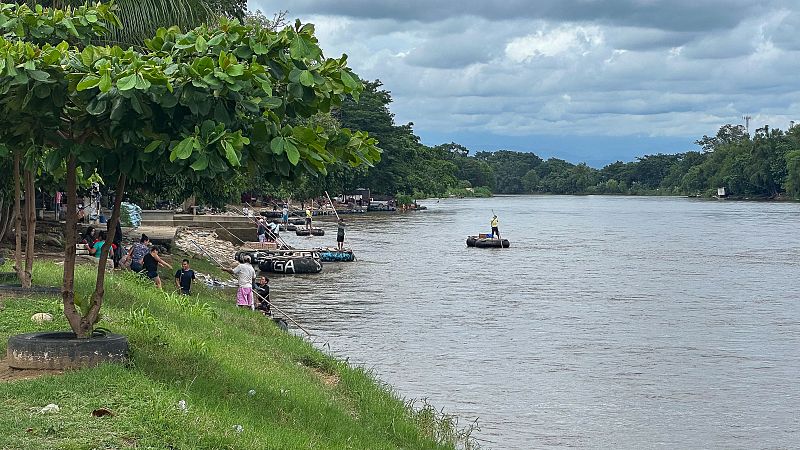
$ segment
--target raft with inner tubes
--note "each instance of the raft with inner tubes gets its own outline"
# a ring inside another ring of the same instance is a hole
[[[289,219],[289,223],[293,225],[305,225],[306,221],[306,219],[302,218],[291,218],[293,219]]]
[[[293,274],[318,273],[322,271],[322,265],[319,258],[309,257],[270,256],[264,259],[259,260],[258,266],[261,271],[274,273]]]
[[[308,229],[302,228],[298,228],[295,232],[297,236],[307,236],[311,235],[318,236],[324,236],[324,229],[320,228],[314,228]]]
[[[282,231],[295,231],[298,229],[296,225],[290,223],[285,225],[283,224],[279,225],[279,230]]]
[[[477,236],[468,236],[466,243],[468,247],[489,248],[510,248],[510,242],[506,239],[484,238]]]
[[[350,262],[355,260],[355,255],[351,249],[340,249],[333,247],[326,247],[322,248],[315,248],[314,250],[319,252],[320,259],[324,262]]]

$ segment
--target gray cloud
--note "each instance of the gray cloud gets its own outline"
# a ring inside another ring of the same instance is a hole
[[[311,14],[339,15],[363,19],[384,19],[388,18],[405,21],[435,22],[448,17],[474,16],[493,21],[499,21],[521,18],[560,21],[589,21],[628,26],[632,25],[674,30],[704,30],[731,27],[763,6],[747,0],[613,0],[609,1],[587,0],[507,0],[503,2],[488,2],[484,0],[439,1],[417,0],[374,2],[366,0],[342,0],[335,2],[324,0],[294,0],[290,6],[291,12],[298,15]],[[272,0],[252,1],[267,11],[277,10],[287,5]],[[767,3],[779,5],[789,1],[775,0]]]
[[[510,0],[501,4],[468,0],[457,2],[364,2],[352,0],[329,2],[302,0],[291,3],[290,16],[315,23],[326,55],[348,54],[351,67],[364,79],[381,79],[394,98],[392,109],[399,123],[413,121],[420,136],[462,135],[523,136],[531,135],[632,136],[678,137],[689,142],[727,123],[739,123],[743,114],[751,115],[759,126],[764,123],[785,128],[789,120],[800,120],[800,39],[795,38],[800,25],[800,6],[789,0],[768,0],[757,5],[744,0],[712,0],[536,1]],[[251,0],[251,6],[270,12],[282,6],[271,0]]]

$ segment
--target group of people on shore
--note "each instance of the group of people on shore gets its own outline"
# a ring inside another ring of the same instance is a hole
[[[103,245],[105,245],[107,238],[107,231],[97,230],[92,226],[89,226],[81,236],[78,244],[79,248],[83,248],[93,257],[100,259]],[[122,232],[121,227],[118,223],[113,238],[111,255],[114,269],[119,268],[122,255]]]
[[[244,262],[231,269],[222,267],[222,270],[232,274],[237,278],[237,306],[250,308],[259,311],[265,315],[271,316],[269,279],[264,276],[257,277],[255,271],[251,265],[249,256],[244,256]],[[158,288],[162,289],[162,281],[158,272],[158,267],[167,267],[172,269],[171,265],[159,256],[159,246],[150,244],[148,235],[142,234],[140,240],[132,246],[126,256],[129,260],[131,270],[144,276],[153,281]],[[192,282],[196,279],[196,273],[191,269],[189,259],[183,259],[180,267],[176,272],[174,278],[176,287],[182,295],[190,295]]]

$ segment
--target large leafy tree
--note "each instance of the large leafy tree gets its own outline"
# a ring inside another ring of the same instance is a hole
[[[412,164],[416,157],[421,145],[417,136],[413,134],[413,124],[395,125],[394,116],[389,109],[391,93],[381,88],[382,84],[379,80],[364,82],[364,90],[359,100],[351,99],[346,100],[336,114],[343,126],[367,131],[378,140],[380,147],[383,151],[383,157],[374,169],[355,178],[355,183],[368,187],[377,194],[393,195],[399,192],[412,192],[414,187],[409,178],[413,171]]]
[[[49,110],[55,119],[39,129],[67,163],[66,177],[68,204],[65,236],[64,311],[73,330],[79,337],[88,337],[98,317],[104,295],[105,266],[127,180],[143,181],[159,173],[175,173],[212,183],[243,172],[259,170],[278,181],[308,172],[327,174],[327,166],[341,160],[355,166],[378,161],[380,154],[373,139],[363,132],[341,129],[332,134],[319,127],[289,126],[290,118],[307,117],[339,105],[346,96],[357,97],[362,87],[346,65],[346,58],[325,59],[313,33],[313,26],[297,23],[278,32],[244,25],[236,20],[221,19],[217,27],[202,26],[185,33],[178,28],[159,29],[155,37],[147,41],[146,53],[113,46],[86,45],[82,48],[0,39],[0,58],[10,62],[0,72],[0,87],[6,88],[7,101],[1,119],[15,124],[17,115]],[[79,167],[96,170],[107,180],[116,180],[116,198],[109,226],[110,235],[102,251],[94,293],[88,301],[76,303],[74,292],[76,176]],[[46,84],[51,94],[25,103],[17,100]],[[24,66],[25,72],[11,71]]]
[[[215,23],[220,15],[243,20],[247,11],[246,0],[117,0],[114,4],[114,8],[123,26],[117,27],[102,35],[94,38],[109,43],[115,43],[125,46],[133,44],[141,46],[147,38],[154,36],[157,30],[162,27],[178,26],[183,29],[193,28],[204,23]],[[71,7],[79,7],[87,3],[82,0],[55,0],[35,1],[27,0],[28,4],[38,4],[47,8],[65,9]]]
[[[35,207],[35,179],[45,154],[46,136],[41,130],[56,125],[60,119],[57,108],[52,105],[63,102],[63,93],[51,91],[50,86],[53,82],[48,72],[37,70],[35,62],[27,60],[17,66],[11,54],[25,53],[29,58],[42,45],[50,47],[60,42],[62,46],[87,44],[90,39],[108,32],[111,27],[120,24],[107,5],[83,6],[65,11],[47,10],[40,5],[34,7],[0,4],[0,32],[7,45],[8,54],[0,63],[0,67],[9,75],[0,88],[0,106],[12,114],[14,120],[5,122],[5,126],[0,129],[0,141],[6,149],[5,153],[11,157],[9,165],[13,181],[13,194],[15,226],[15,268],[23,287],[30,287],[36,222]],[[23,215],[26,223],[27,233],[24,267],[22,263],[22,225]],[[25,194],[25,212],[20,208],[23,190]],[[39,101],[52,95],[51,102]]]

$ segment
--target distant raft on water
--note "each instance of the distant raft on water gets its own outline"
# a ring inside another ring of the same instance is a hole
[[[476,236],[468,236],[466,241],[467,247],[488,248],[510,248],[510,242],[506,239],[500,239],[488,237],[488,235],[481,234]]]
[[[312,228],[308,229],[302,228],[298,228],[295,232],[297,236],[307,236],[311,235],[318,236],[324,236],[325,233],[323,228]]]

